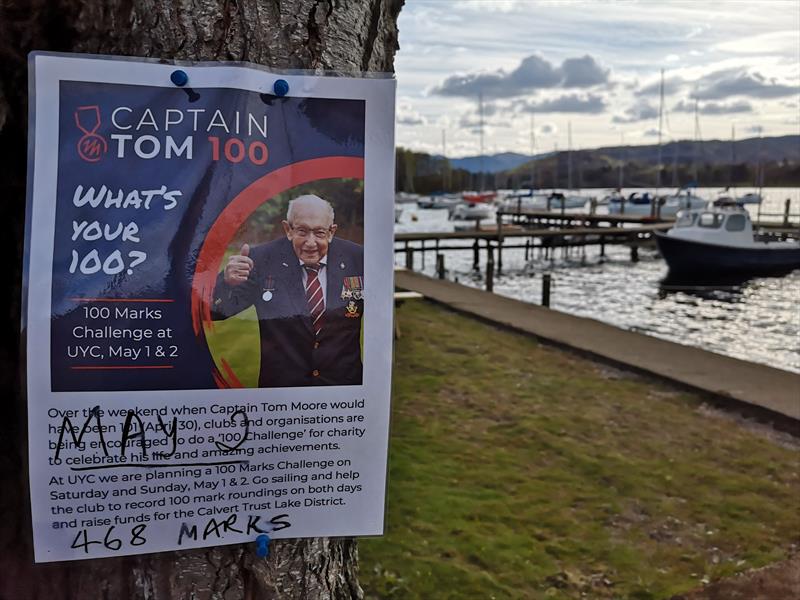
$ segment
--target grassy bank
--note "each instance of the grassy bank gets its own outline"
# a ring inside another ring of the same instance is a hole
[[[361,541],[361,579],[369,598],[665,598],[706,581],[777,560],[800,541],[800,482],[798,454],[747,430],[728,419],[708,414],[693,395],[626,374],[448,312],[425,302],[408,302],[398,309],[398,317],[403,335],[396,347],[387,536]]]

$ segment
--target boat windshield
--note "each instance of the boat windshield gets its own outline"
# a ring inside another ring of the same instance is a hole
[[[700,214],[698,221],[698,226],[708,228],[719,228],[721,225],[724,218],[722,214],[706,212]]]
[[[680,214],[675,224],[675,228],[690,227],[695,223],[697,217],[697,213],[684,213],[686,212]]]
[[[725,224],[725,230],[733,232],[744,231],[746,223],[746,219],[744,215],[740,214],[733,214],[729,215]]]

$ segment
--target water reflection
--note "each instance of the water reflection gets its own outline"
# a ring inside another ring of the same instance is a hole
[[[800,372],[800,269],[781,277],[677,279],[668,275],[666,264],[654,250],[640,249],[638,263],[631,262],[629,249],[623,246],[606,246],[606,256],[601,257],[596,247],[587,247],[585,257],[578,250],[568,256],[556,252],[553,261],[540,257],[536,251],[526,259],[524,250],[503,250],[503,272],[495,279],[494,292],[535,304],[541,304],[542,274],[552,274],[551,308],[572,314],[592,318],[623,328],[778,368]],[[477,272],[472,269],[472,252],[467,242],[463,251],[445,252],[448,279],[479,288],[484,288],[485,252],[481,251],[481,263]],[[405,223],[406,230],[431,231],[452,230],[452,222],[447,222],[446,211],[424,211],[413,209],[419,220]],[[423,269],[420,256],[416,258],[415,269],[433,275],[435,263],[434,252],[429,252]],[[397,258],[397,264],[403,264],[404,256],[401,252]]]
[[[681,293],[712,301],[718,301],[731,303],[742,302],[745,291],[755,277],[740,275],[725,275],[707,276],[700,278],[694,278],[683,276],[676,276],[669,274],[659,282],[658,297],[661,301],[671,294]]]

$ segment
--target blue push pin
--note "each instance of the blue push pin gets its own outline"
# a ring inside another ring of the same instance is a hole
[[[176,70],[171,73],[170,79],[173,84],[179,87],[182,87],[186,85],[188,81],[188,76],[186,72],[182,70]]]
[[[274,82],[273,88],[275,96],[282,97],[288,93],[289,89],[289,85],[287,81],[283,79],[279,79]]]
[[[256,539],[256,553],[259,558],[264,558],[268,557],[269,553],[269,549],[270,537],[266,534],[260,534]]]

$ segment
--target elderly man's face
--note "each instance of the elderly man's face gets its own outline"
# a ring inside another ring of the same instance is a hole
[[[330,213],[322,206],[297,206],[293,212],[293,223],[283,221],[284,230],[293,247],[295,254],[304,264],[315,265],[327,254],[328,246],[336,231],[336,225],[331,222]]]

